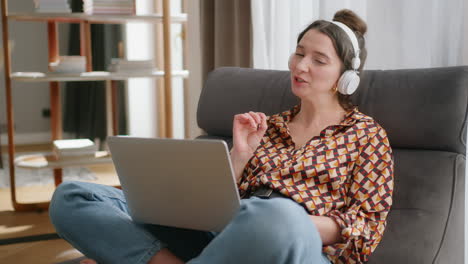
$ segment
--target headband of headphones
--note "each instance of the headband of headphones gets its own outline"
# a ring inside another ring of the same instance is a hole
[[[354,32],[346,25],[340,22],[336,21],[332,21],[330,22],[334,24],[341,28],[348,36],[351,41],[354,51],[354,57],[352,61],[352,66],[353,70],[357,71],[360,65],[360,61],[359,54],[360,56],[360,51],[357,38]]]

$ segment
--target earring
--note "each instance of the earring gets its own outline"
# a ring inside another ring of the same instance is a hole
[[[335,85],[332,89],[333,93],[337,93],[338,89],[337,90],[337,85]]]

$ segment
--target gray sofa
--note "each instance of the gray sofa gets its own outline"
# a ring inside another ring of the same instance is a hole
[[[360,86],[353,99],[361,111],[375,118],[387,131],[394,151],[395,165],[395,179],[394,202],[383,239],[370,259],[369,263],[389,264],[402,263],[430,263],[453,264],[464,263],[465,167],[467,111],[468,103],[468,66],[460,67],[381,71],[371,70],[363,72]],[[231,146],[232,126],[232,119],[235,114],[248,111],[262,111],[269,115],[288,109],[298,102],[290,91],[289,72],[228,67],[217,69],[210,73],[200,97],[197,114],[198,124],[207,134],[199,138],[212,138],[225,139]]]

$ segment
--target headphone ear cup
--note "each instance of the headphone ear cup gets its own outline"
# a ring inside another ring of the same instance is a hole
[[[340,78],[338,82],[337,89],[340,93],[346,95],[350,95],[354,93],[358,87],[358,86],[360,82],[360,78],[358,74],[354,71],[352,70],[348,70],[343,73]]]

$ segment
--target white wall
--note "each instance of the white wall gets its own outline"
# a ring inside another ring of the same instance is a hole
[[[133,136],[154,137],[158,137],[157,116],[157,101],[156,80],[147,78],[141,78],[128,80],[127,98],[129,134]],[[155,40],[155,26],[145,23],[134,23],[126,25],[126,51],[128,59],[155,59],[154,45],[162,44],[163,40]],[[183,79],[179,78],[172,78],[173,112],[173,129],[175,138],[185,138],[184,123],[184,104]],[[182,70],[182,55],[181,24],[171,24],[171,42],[172,70]],[[153,11],[153,0],[136,0],[137,14],[144,14]],[[181,12],[181,0],[172,0],[170,4],[171,10],[171,14],[177,14]]]
[[[49,88],[48,83],[35,83],[13,82],[13,99],[15,126],[16,127],[15,140],[16,144],[21,144],[47,142],[50,140],[50,119],[42,117],[42,109],[50,107],[49,100]],[[42,22],[20,22],[9,20],[9,36],[14,48],[11,55],[12,61],[12,71],[47,71],[48,58],[47,45],[47,30],[46,23]],[[2,126],[1,137],[1,142],[3,145],[7,144],[5,124],[6,126],[6,109],[4,75],[3,54],[0,59],[0,122]],[[33,12],[33,1],[18,1],[8,0],[9,12]],[[67,47],[68,34],[69,30],[67,25],[60,25],[59,30],[59,42],[61,54],[65,54]],[[3,53],[3,47],[1,51]]]

